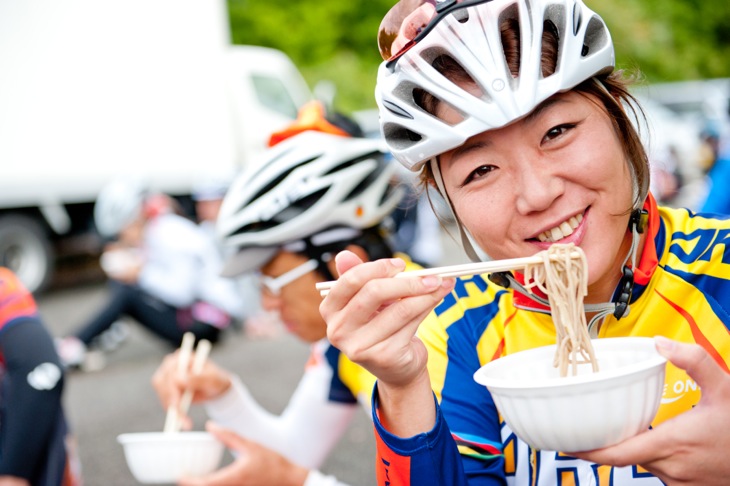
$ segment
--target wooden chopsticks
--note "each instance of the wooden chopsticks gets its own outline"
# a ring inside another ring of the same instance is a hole
[[[529,257],[525,257],[455,265],[430,268],[426,269],[402,272],[396,275],[395,278],[405,278],[420,277],[434,275],[446,278],[480,274],[485,273],[491,273],[521,269],[531,265],[541,264],[543,260],[541,253]],[[322,297],[326,296],[336,281],[317,282],[316,287]],[[571,252],[571,258],[580,258],[579,252]]]
[[[188,365],[192,355],[193,360],[192,373],[196,374],[200,373],[211,349],[212,345],[210,341],[203,339],[199,341],[193,357],[193,347],[196,339],[192,333],[186,332],[183,337],[180,349],[180,354],[178,360],[178,373],[182,375],[187,373]],[[168,407],[164,428],[164,432],[176,432],[180,431],[180,414],[187,414],[189,408],[192,400],[192,390],[187,389],[181,398],[179,408],[171,406]]]

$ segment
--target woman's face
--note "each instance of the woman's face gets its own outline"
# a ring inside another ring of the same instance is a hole
[[[484,251],[495,259],[529,256],[547,248],[554,242],[575,243],[585,251],[589,267],[589,292],[602,289],[604,293],[612,291],[630,246],[630,234],[627,229],[633,195],[630,171],[618,138],[604,109],[595,101],[575,92],[554,95],[526,117],[506,127],[485,132],[471,138],[463,145],[442,155],[439,160],[445,187],[456,214]],[[458,120],[458,116],[450,107],[440,104],[437,114],[440,118]]]

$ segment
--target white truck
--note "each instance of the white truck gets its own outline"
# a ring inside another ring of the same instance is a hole
[[[189,195],[194,183],[214,171],[232,171],[241,168],[265,148],[269,133],[286,125],[312,95],[299,71],[283,52],[260,47],[232,45],[225,0],[0,0],[0,265],[12,268],[32,291],[42,290],[52,278],[58,250],[93,233],[92,205],[101,187],[115,177],[134,176],[149,182],[153,188],[179,197]]]

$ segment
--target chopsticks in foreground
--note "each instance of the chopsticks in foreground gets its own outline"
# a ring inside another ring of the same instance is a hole
[[[190,406],[192,399],[192,390],[187,389],[182,396],[178,409],[172,406],[168,407],[164,428],[163,432],[179,432],[181,427],[180,414],[186,414]],[[178,361],[178,374],[182,376],[187,373],[189,362],[192,355],[195,338],[192,333],[186,332],[183,337],[180,349],[180,353]],[[209,354],[212,345],[209,341],[204,339],[199,341],[193,357],[192,373],[197,374],[201,372],[204,364]]]
[[[399,278],[422,277],[425,276],[434,275],[446,278],[480,274],[485,273],[491,273],[521,269],[531,265],[539,264],[543,262],[543,257],[539,254],[527,257],[507,259],[485,262],[469,263],[449,266],[437,267],[419,270],[401,272],[394,277]],[[336,281],[317,282],[316,287],[322,297],[326,296]],[[580,258],[579,252],[571,252],[571,258]]]

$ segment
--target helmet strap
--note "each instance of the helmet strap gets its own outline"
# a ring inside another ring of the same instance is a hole
[[[453,216],[459,231],[459,237],[461,245],[465,252],[467,257],[473,262],[482,262],[484,259],[478,255],[465,229],[456,213],[445,189],[437,157],[434,157],[429,161],[436,185],[446,204]]]

